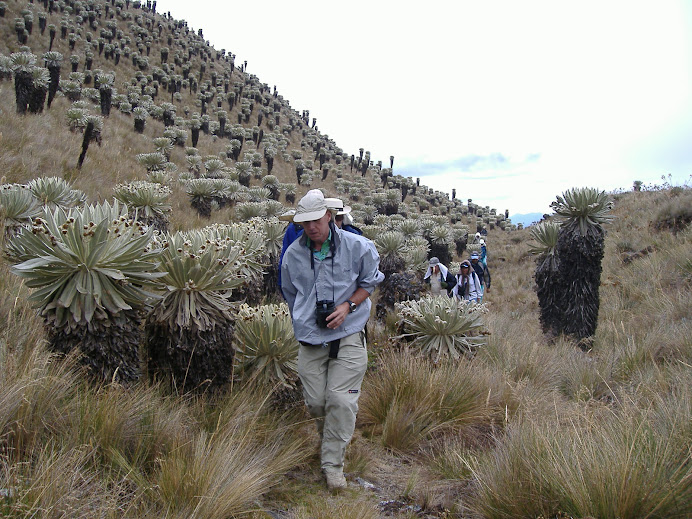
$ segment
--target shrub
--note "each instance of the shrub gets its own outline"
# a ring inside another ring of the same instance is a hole
[[[411,341],[410,346],[419,350],[424,355],[431,357],[435,362],[439,362],[442,357],[450,357],[457,360],[463,355],[470,356],[484,343],[484,339],[480,332],[483,325],[482,314],[486,311],[484,305],[473,305],[458,301],[445,295],[436,297],[427,296],[417,301],[406,301],[395,305],[396,311],[400,318],[403,332],[400,337]]]
[[[169,202],[171,191],[169,187],[156,183],[140,181],[130,183],[117,185],[114,189],[114,197],[129,208],[130,217],[147,225],[152,226],[157,230],[163,232],[167,231],[168,221],[167,213],[171,212],[171,206]]]
[[[559,330],[577,339],[583,348],[588,348],[596,329],[600,303],[599,292],[605,234],[603,224],[611,220],[610,212],[614,203],[606,193],[592,188],[570,189],[557,198],[551,205],[561,223],[556,244],[559,289],[558,310],[563,316]]]
[[[294,389],[297,381],[297,360],[299,345],[293,334],[292,322],[286,303],[259,306],[255,308],[243,304],[239,309],[236,324],[236,346],[238,357],[235,371],[244,380],[255,380],[273,386],[277,384]]]
[[[58,177],[40,177],[30,181],[27,186],[39,203],[43,205],[49,212],[59,208],[66,210],[82,205],[87,197],[81,190],[73,189],[69,183],[63,179]]]
[[[36,288],[29,298],[36,303],[48,329],[51,347],[55,352],[66,353],[78,350],[84,354],[83,361],[94,379],[109,381],[115,379],[130,383],[139,376],[140,311],[152,300],[149,291],[160,275],[154,272],[158,251],[150,247],[152,231],[146,231],[128,219],[124,208],[116,202],[112,206],[106,203],[66,212],[59,208],[36,220],[32,232],[24,231],[9,242],[8,253],[13,264],[12,272],[25,279],[28,287]]]
[[[688,188],[681,194],[666,201],[658,211],[652,222],[653,228],[660,231],[662,230],[669,229],[676,234],[685,229],[692,221],[692,189]]]
[[[16,235],[22,227],[28,227],[31,223],[41,212],[41,207],[32,193],[27,187],[15,184],[6,185],[0,186],[0,218],[4,232],[0,233],[0,236],[10,237]]]
[[[162,250],[160,267],[161,281],[168,289],[163,297],[155,306],[145,322],[150,374],[164,378],[178,388],[187,391],[221,387],[230,381],[233,352],[231,343],[233,332],[230,297],[232,290],[244,283],[238,268],[242,265],[241,249],[229,238],[220,237],[211,227],[200,230],[164,235],[159,239]]]
[[[537,255],[535,275],[536,288],[540,310],[540,321],[543,333],[553,335],[559,332],[563,317],[558,303],[560,286],[558,282],[558,263],[555,251],[560,225],[554,221],[544,221],[531,228],[531,236],[536,242],[530,245],[530,252]]]

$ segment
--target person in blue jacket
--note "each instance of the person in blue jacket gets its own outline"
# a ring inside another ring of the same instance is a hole
[[[480,239],[481,252],[479,261],[486,267],[487,267],[487,248],[486,243],[484,239]]]
[[[483,301],[484,294],[489,291],[491,282],[491,278],[490,273],[488,267],[479,261],[479,255],[477,252],[473,252],[470,257],[471,261],[471,265],[478,277],[480,281],[481,287],[480,299],[479,303]]]
[[[351,206],[345,206],[342,199],[330,197],[324,199],[328,209],[334,215],[334,223],[341,229],[358,235],[362,235],[362,231],[358,228],[352,225],[353,221],[350,214]],[[279,220],[290,222],[285,231],[279,262],[278,287],[283,297],[283,291],[281,287],[281,267],[285,251],[291,243],[301,236],[303,232],[303,227],[292,220],[296,211],[292,209],[279,216]]]
[[[296,211],[292,209],[280,215],[278,219],[281,221],[288,221],[289,223],[285,231],[278,267],[278,279],[277,284],[283,298],[285,298],[281,287],[281,267],[284,255],[286,250],[290,244],[302,235],[303,231],[303,227],[299,224],[293,223],[293,217]]]

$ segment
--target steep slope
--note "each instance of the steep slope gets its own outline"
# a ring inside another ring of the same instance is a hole
[[[165,134],[178,136],[169,160],[184,177],[190,168],[186,159],[198,132],[197,152],[204,163],[211,156],[223,158],[227,177],[236,178],[235,165],[240,161],[251,161],[259,165],[248,185],[260,187],[268,174],[278,177],[280,194],[289,194],[287,206],[313,186],[350,199],[358,217],[359,204],[375,206],[384,214],[384,204],[368,197],[396,189],[407,204],[399,211],[404,214],[423,212],[455,216],[478,215],[485,226],[506,224],[505,217],[485,206],[468,206],[398,175],[364,150],[350,154],[314,128],[309,113],[296,113],[277,91],[236,65],[232,54],[210,47],[200,34],[189,30],[184,20],[177,20],[155,13],[155,4],[125,1],[44,1],[32,3],[9,2],[0,23],[0,94],[0,133],[0,163],[6,182],[24,182],[36,176],[60,176],[73,182],[93,200],[110,198],[110,189],[118,183],[145,178],[145,170],[135,156],[154,151],[153,140]],[[61,53],[60,89],[51,106],[39,114],[16,115],[10,56],[25,49],[36,57],[34,68],[45,67],[44,53],[50,50]],[[112,105],[108,116],[104,116],[100,146],[89,146],[81,171],[76,167],[82,144],[83,123],[70,131],[67,124],[75,98],[83,101],[79,105],[92,115],[105,115],[102,103],[109,95]],[[194,213],[186,210],[186,196],[178,190],[174,195],[173,228],[184,228],[200,223]],[[134,109],[143,107],[148,113],[143,134],[135,133]],[[99,83],[113,75],[112,88],[101,96]],[[211,221],[232,219],[232,211],[213,215]],[[242,148],[234,154],[231,148],[241,142]],[[299,183],[297,169],[305,173]]]

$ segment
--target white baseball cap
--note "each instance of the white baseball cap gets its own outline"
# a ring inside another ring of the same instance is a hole
[[[327,197],[324,199],[328,209],[330,210],[334,210],[339,211],[343,210],[344,206],[343,200],[339,198]]]

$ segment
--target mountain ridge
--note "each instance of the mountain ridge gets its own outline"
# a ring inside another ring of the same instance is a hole
[[[535,212],[511,214],[509,217],[514,225],[522,224],[525,228],[529,226],[540,221],[543,217],[544,213]]]

